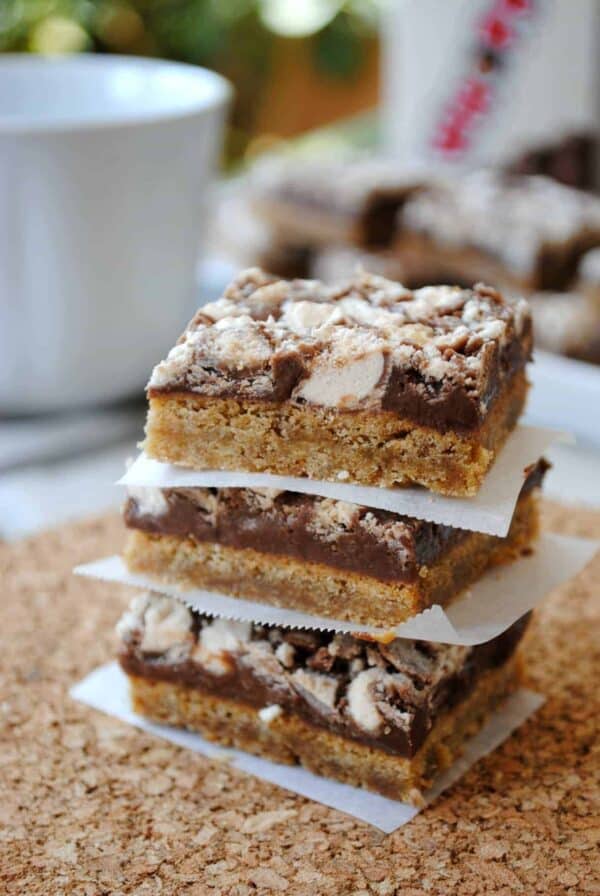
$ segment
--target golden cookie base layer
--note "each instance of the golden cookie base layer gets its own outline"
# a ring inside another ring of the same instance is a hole
[[[352,482],[387,487],[417,483],[441,494],[468,496],[476,494],[497,453],[516,423],[525,402],[528,386],[524,371],[520,371],[509,383],[494,405],[481,427],[467,435],[424,427],[390,412],[342,411],[338,409],[207,398],[190,392],[151,393],[144,448],[149,456],[161,461],[199,469],[239,470]]]
[[[519,500],[508,536],[503,539],[479,533],[470,533],[466,539],[449,550],[434,567],[423,568],[418,581],[408,584],[382,581],[373,577],[280,555],[263,553],[250,549],[238,549],[178,536],[152,534],[137,529],[130,533],[124,553],[125,562],[131,571],[151,576],[159,582],[216,591],[257,600],[270,605],[372,626],[386,627],[398,624],[435,603],[446,605],[481,576],[489,566],[514,560],[535,541],[538,530],[538,509],[536,496],[530,493]]]
[[[457,706],[440,716],[416,755],[408,759],[368,746],[307,722],[295,715],[283,712],[268,725],[260,720],[257,710],[245,703],[221,698],[189,686],[134,676],[129,677],[133,707],[136,712],[154,721],[197,731],[208,740],[247,751],[279,763],[303,766],[316,774],[380,793],[388,797],[420,805],[424,795],[438,773],[449,767],[461,752],[466,739],[473,736],[504,698],[515,689],[518,683],[517,667],[518,657],[512,657],[502,667],[485,673],[469,696]]]

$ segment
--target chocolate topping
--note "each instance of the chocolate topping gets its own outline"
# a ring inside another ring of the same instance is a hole
[[[192,538],[199,542],[213,542],[239,549],[247,548],[365,574],[383,581],[409,582],[416,580],[421,566],[433,564],[451,546],[470,536],[470,532],[393,513],[314,496],[285,491],[240,489],[196,489],[166,489],[162,493],[164,500],[155,512],[153,501],[148,509],[143,503],[143,494],[129,498],[125,507],[125,521],[128,526],[152,533]],[[542,459],[530,470],[520,494],[525,495],[541,484],[547,465]]]
[[[241,274],[219,301],[202,307],[168,357],[155,368],[148,387],[150,397],[164,392],[192,392],[207,398],[233,398],[245,401],[288,402],[299,407],[308,404],[348,411],[392,411],[438,429],[472,430],[481,424],[501,390],[528,360],[531,348],[531,329],[527,304],[522,301],[510,304],[496,291],[480,284],[471,289],[445,286],[427,287],[414,291],[378,276],[362,273],[346,286],[331,288],[315,280],[281,281],[255,269]]]

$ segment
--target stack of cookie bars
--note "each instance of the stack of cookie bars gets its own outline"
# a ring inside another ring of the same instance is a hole
[[[537,492],[547,466],[542,459],[528,469],[508,534],[503,538],[455,528],[341,500],[274,488],[132,488],[124,512],[129,534],[124,557],[130,570],[156,580],[156,590],[138,595],[118,625],[121,664],[129,678],[134,709],[147,718],[196,730],[206,738],[417,804],[438,772],[451,764],[465,742],[518,683],[516,650],[529,622],[525,616],[489,642],[470,647],[231,620],[191,611],[183,600],[185,589],[198,588],[253,599],[262,604],[388,630],[434,604],[448,605],[493,566],[510,562],[531,549],[538,531]],[[507,302],[494,288],[434,286],[414,290],[365,272],[343,286],[330,287],[313,280],[282,280],[253,268],[241,274],[219,300],[200,309],[166,359],[157,365],[150,379],[145,451],[152,459],[189,468],[243,471],[391,488],[415,485],[445,496],[474,497],[519,418],[527,394],[526,365],[532,349],[531,320],[526,302]],[[180,585],[182,599],[161,595],[161,584]]]

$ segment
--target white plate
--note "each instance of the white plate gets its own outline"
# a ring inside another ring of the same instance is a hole
[[[533,386],[530,391],[526,412],[527,421],[542,426],[556,426],[574,433],[578,441],[583,443],[587,440],[594,443],[600,453],[600,367],[537,350],[534,357],[534,362],[528,369],[528,374]]]

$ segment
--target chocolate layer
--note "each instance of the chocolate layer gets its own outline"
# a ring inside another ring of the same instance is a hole
[[[287,491],[277,492],[222,488],[218,489],[164,489],[159,507],[147,509],[143,502],[143,495],[130,497],[123,512],[127,526],[155,534],[192,538],[199,542],[211,542],[238,549],[252,549],[260,552],[281,555],[358,573],[384,581],[409,582],[416,580],[421,566],[434,564],[449,548],[472,535],[469,531],[429,522],[389,512]],[[521,490],[522,497],[541,484],[547,465],[542,459],[530,471]]]
[[[254,625],[250,637],[251,642],[272,646],[273,650],[223,654],[224,663],[216,675],[207,666],[188,658],[171,663],[164,655],[144,655],[134,643],[124,645],[119,661],[126,673],[152,680],[174,682],[245,703],[258,710],[266,706],[277,705],[284,711],[296,714],[315,726],[326,728],[358,742],[407,758],[414,756],[439,716],[464,700],[484,673],[505,663],[514,652],[530,620],[527,615],[491,642],[471,648],[456,648],[424,642],[396,641],[383,646],[355,638],[308,631],[288,631]],[[350,684],[357,678],[356,663],[363,673],[378,669],[393,682],[393,689],[382,687],[382,694],[372,693],[366,715],[376,706],[385,719],[377,733],[371,733],[349,714]],[[289,686],[297,669],[324,675],[338,694],[330,707],[300,687]],[[283,676],[274,670],[277,643],[291,645],[294,660]],[[195,636],[207,622],[206,617],[193,613]]]

